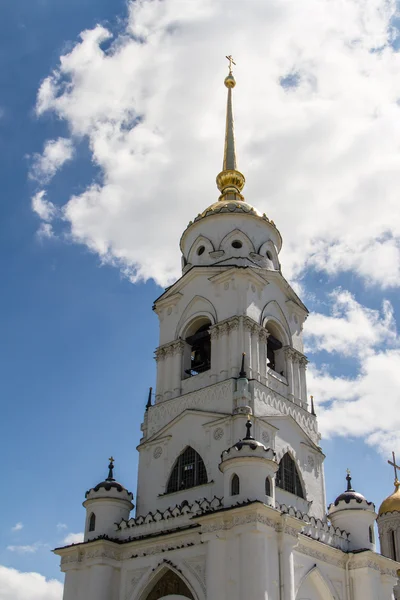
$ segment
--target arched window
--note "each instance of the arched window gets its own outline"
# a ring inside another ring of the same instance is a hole
[[[157,600],[173,594],[175,598],[178,595],[193,600],[193,596],[187,585],[185,583],[176,573],[169,569],[168,569],[160,579],[156,583],[150,593],[147,595],[146,600]]]
[[[283,347],[283,344],[281,340],[281,335],[277,327],[272,322],[268,322],[265,329],[268,331],[267,346],[267,366],[281,375],[286,376],[285,372],[286,370],[286,364]]]
[[[188,447],[178,458],[172,471],[167,486],[167,493],[170,493],[190,488],[207,483],[207,472],[203,461],[199,454],[192,448]]]
[[[188,359],[185,366],[185,375],[193,376],[203,372],[209,370],[211,365],[211,341],[209,329],[210,325],[210,322],[208,322],[197,329],[194,334],[190,335],[185,339],[189,347]]]
[[[231,496],[234,496],[239,495],[240,491],[240,483],[239,478],[237,474],[234,474],[231,481]]]
[[[96,517],[94,513],[91,513],[89,521],[89,532],[95,531]]]
[[[265,480],[265,493],[267,496],[271,496],[271,481],[269,477],[268,476]]]
[[[390,532],[390,538],[391,554],[392,554],[391,558],[396,561],[397,561],[397,554],[396,541],[395,532],[396,531],[392,530]]]
[[[294,461],[288,452],[281,459],[276,477],[276,486],[298,496],[304,499],[304,493],[299,475]]]
[[[369,540],[372,545],[374,542],[374,532],[373,525],[370,525],[369,528]]]

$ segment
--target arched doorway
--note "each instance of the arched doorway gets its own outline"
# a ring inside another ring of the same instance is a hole
[[[144,600],[164,600],[164,598],[171,600],[182,600],[184,599],[195,600],[193,594],[185,583],[175,572],[170,569],[168,569],[156,582]]]

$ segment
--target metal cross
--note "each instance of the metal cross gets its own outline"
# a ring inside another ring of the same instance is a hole
[[[110,461],[108,462],[114,462],[115,459],[111,456],[108,460]]]
[[[397,469],[400,469],[400,465],[399,467],[396,463],[395,454],[393,450],[392,455],[393,461],[388,460],[387,463],[394,467],[395,478],[396,482],[398,480],[397,473]]]
[[[225,57],[228,59],[229,63],[229,72],[232,73],[232,64],[236,66],[236,64],[233,59],[231,55]]]

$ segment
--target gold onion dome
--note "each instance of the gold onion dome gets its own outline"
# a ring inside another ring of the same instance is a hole
[[[400,512],[400,482],[397,478],[394,483],[395,487],[395,491],[383,501],[379,509],[379,516],[396,511]]]

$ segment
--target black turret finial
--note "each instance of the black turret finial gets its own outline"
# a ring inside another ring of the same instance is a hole
[[[311,414],[314,416],[316,416],[314,404],[314,398],[311,394],[310,398],[311,402]]]
[[[146,406],[146,412],[152,405],[152,387],[150,387],[149,390],[148,398]]]
[[[352,487],[351,482],[352,479],[351,474],[349,469],[347,469],[346,482],[347,480],[347,491],[354,491]]]
[[[244,440],[254,440],[254,438],[251,434],[251,432],[252,424],[250,420],[250,416],[248,416],[248,419],[246,423],[246,427],[247,431]]]
[[[239,374],[239,378],[246,378],[247,380],[247,374],[245,370],[245,357],[246,355],[243,351],[242,356],[241,369]]]
[[[115,481],[114,477],[113,476],[114,463],[114,459],[112,456],[109,458],[109,462],[110,461],[108,466],[109,472],[106,481]]]

